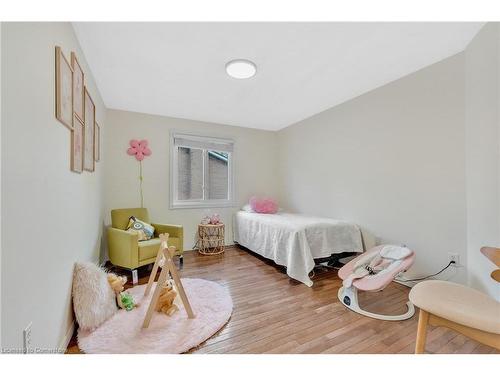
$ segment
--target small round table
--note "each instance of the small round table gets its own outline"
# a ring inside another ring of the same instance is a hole
[[[225,226],[222,222],[221,224],[198,224],[198,250],[200,254],[207,255],[215,255],[220,254],[224,252],[225,234],[224,236]]]

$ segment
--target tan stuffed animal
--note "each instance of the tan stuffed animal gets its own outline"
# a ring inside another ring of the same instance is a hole
[[[178,306],[174,303],[177,296],[177,292],[175,290],[171,281],[167,281],[160,291],[160,296],[156,307],[156,311],[164,313],[170,316],[174,314],[178,310]]]
[[[120,308],[125,309],[129,311],[138,306],[134,301],[132,296],[128,293],[124,291],[124,286],[128,279],[124,276],[118,276],[112,273],[108,273],[107,279],[111,287],[115,293],[117,299],[117,303]]]

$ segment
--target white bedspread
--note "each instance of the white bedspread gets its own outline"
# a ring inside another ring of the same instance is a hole
[[[361,232],[358,226],[348,222],[325,218],[311,217],[303,215],[286,213],[270,214],[260,214],[240,211],[235,214],[233,229],[235,242],[269,259],[280,265],[287,267],[287,275],[309,286],[313,284],[308,275],[315,265],[314,259],[327,257],[334,253],[349,252],[363,252]]]

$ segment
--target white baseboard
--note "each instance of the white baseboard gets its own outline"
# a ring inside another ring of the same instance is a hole
[[[62,352],[63,353],[65,352],[72,337],[75,329],[75,321],[73,320],[68,330],[62,339],[59,345],[59,348]]]

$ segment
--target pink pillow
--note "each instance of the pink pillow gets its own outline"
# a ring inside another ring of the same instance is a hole
[[[278,205],[276,201],[270,198],[268,198],[260,199],[256,197],[252,197],[251,199],[250,197],[249,203],[253,211],[257,213],[271,214],[275,214],[278,210]]]

